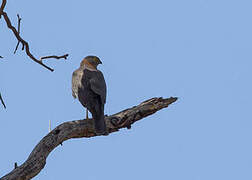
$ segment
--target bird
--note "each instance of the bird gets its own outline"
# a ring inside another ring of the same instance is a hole
[[[72,96],[76,99],[77,97],[80,102],[86,109],[86,118],[88,121],[88,111],[90,111],[92,115],[94,122],[95,127],[95,131],[97,135],[107,135],[106,126],[104,115],[104,106],[106,102],[106,98],[107,90],[106,83],[102,72],[96,68],[97,66],[102,63],[100,59],[96,56],[91,55],[86,57],[80,62],[80,67],[73,72],[72,77]]]

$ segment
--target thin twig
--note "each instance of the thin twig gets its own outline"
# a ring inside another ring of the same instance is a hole
[[[2,3],[0,9],[0,20],[1,18],[2,13],[3,15],[3,11],[4,9],[6,4],[6,0],[2,0]]]
[[[51,131],[51,120],[49,120],[49,127],[48,130],[50,134]]]
[[[19,15],[20,14],[17,14],[18,20],[18,34],[20,34],[20,27],[21,19]],[[20,43],[20,41],[18,41],[18,42],[15,49],[14,54],[15,54],[17,50]]]
[[[5,109],[6,109],[6,106],[3,99],[1,95],[1,92],[0,95],[0,99],[2,104]]]
[[[67,59],[67,58],[69,55],[70,54],[66,54],[62,56],[54,56],[56,55],[49,56],[45,56],[40,58],[40,61],[42,61],[42,60],[51,58],[60,59],[62,58]]]
[[[15,170],[18,166],[16,161],[14,164],[14,168]]]

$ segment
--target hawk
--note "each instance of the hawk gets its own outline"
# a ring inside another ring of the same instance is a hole
[[[104,105],[106,102],[106,85],[104,77],[102,73],[102,72],[97,69],[97,66],[102,63],[98,57],[94,56],[87,56],[81,61],[80,66],[78,69],[73,72],[72,77],[72,94],[74,98],[78,98],[78,99],[82,105],[86,108],[86,119],[88,119],[88,111],[90,111],[93,117],[94,121],[96,134],[99,135],[106,134],[106,126],[104,116]]]

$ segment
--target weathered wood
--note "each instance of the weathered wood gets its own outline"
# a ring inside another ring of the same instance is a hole
[[[45,136],[36,146],[31,153],[26,161],[21,165],[17,167],[12,171],[8,174],[1,178],[0,180],[27,180],[32,178],[38,174],[44,167],[46,163],[46,159],[50,152],[54,149],[60,144],[64,141],[73,138],[92,137],[96,136],[94,129],[94,125],[92,119],[86,120],[85,118],[84,120],[80,120],[65,122],[58,126]],[[122,128],[130,128],[133,123],[162,109],[167,107],[171,104],[177,100],[177,98],[171,97],[166,99],[160,98],[153,98],[143,102],[137,106],[130,108],[105,118],[108,132],[110,133],[115,132]]]

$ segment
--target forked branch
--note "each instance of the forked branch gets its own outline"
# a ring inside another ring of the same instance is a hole
[[[2,3],[0,9],[0,19],[2,15],[3,16],[7,25],[8,28],[11,29],[18,41],[17,45],[14,52],[15,53],[19,45],[19,43],[21,43],[23,47],[22,48],[23,51],[25,48],[26,53],[32,60],[41,65],[47,69],[51,71],[53,71],[55,70],[51,68],[43,63],[41,58],[39,59],[35,58],[30,51],[28,42],[21,38],[20,33],[20,25],[21,19],[18,14],[18,30],[13,26],[6,12],[4,12],[4,9],[6,4],[6,0],[2,0]],[[66,54],[62,56],[51,55],[53,56],[46,56],[48,57],[58,59],[64,58],[65,60],[68,56],[68,54]]]
[[[8,174],[0,179],[1,180],[28,180],[32,178],[38,174],[44,167],[46,163],[46,159],[50,153],[52,151],[60,144],[64,141],[73,138],[80,138],[85,137],[87,138],[96,136],[92,119],[87,120],[79,120],[66,122],[58,126],[54,129],[41,140],[36,146],[31,153],[26,161]],[[130,108],[110,116],[105,116],[106,123],[109,134],[118,131],[122,128],[130,128],[133,123],[162,109],[167,107],[171,104],[175,102],[177,98],[172,97],[167,99],[159,98],[153,98],[143,102],[137,106]]]

